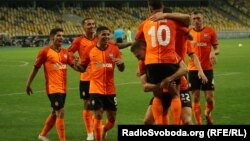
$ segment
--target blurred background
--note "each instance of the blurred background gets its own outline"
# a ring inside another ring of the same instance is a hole
[[[6,0],[0,2],[0,46],[20,46],[25,47],[42,46],[49,42],[48,36],[51,28],[57,27],[61,27],[65,30],[64,34],[66,35],[65,43],[70,44],[74,38],[83,33],[81,23],[82,19],[88,17],[92,17],[96,19],[97,25],[104,25],[109,27],[113,31],[120,25],[125,30],[130,29],[133,37],[139,25],[148,15],[147,0]],[[216,29],[217,33],[219,39],[238,38],[250,38],[250,0],[165,0],[164,3],[166,7],[170,7],[173,12],[181,12],[189,14],[196,9],[201,9],[205,14],[205,24],[211,26]]]

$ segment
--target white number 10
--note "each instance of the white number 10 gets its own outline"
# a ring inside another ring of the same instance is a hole
[[[156,47],[156,37],[158,41],[161,46],[165,46],[169,44],[170,40],[170,30],[168,26],[164,25],[160,25],[158,29],[157,30],[157,35],[155,32],[155,26],[153,26],[149,29],[148,33],[151,37],[151,41],[152,47]],[[162,33],[165,32],[166,37],[163,41]]]

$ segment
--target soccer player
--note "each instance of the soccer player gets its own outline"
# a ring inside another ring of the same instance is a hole
[[[90,107],[89,90],[90,80],[89,67],[86,72],[80,73],[80,81],[79,86],[80,94],[80,98],[83,99],[83,109],[82,114],[84,123],[87,133],[87,141],[91,141],[94,140],[93,129],[93,118],[94,118]],[[95,20],[92,18],[84,18],[82,22],[84,33],[83,35],[76,38],[72,43],[68,51],[72,53],[72,57],[75,52],[78,52],[78,54],[80,58],[80,60],[82,60],[84,56],[84,51],[88,46],[92,46],[96,44],[97,40],[97,38],[95,34],[95,27],[96,29]]]
[[[104,26],[97,27],[96,33],[98,37],[97,45],[93,47],[89,47],[89,49],[86,53],[85,58],[81,61],[81,65],[77,67],[82,72],[86,70],[86,69],[89,64],[91,68],[90,71],[91,76],[90,83],[90,87],[89,91],[90,95],[91,105],[94,111],[94,133],[96,141],[102,141],[106,139],[107,132],[114,127],[116,118],[117,105],[116,90],[114,82],[114,69],[117,65],[118,70],[122,72],[126,68],[123,61],[118,47],[113,43],[109,42],[110,38],[110,29]],[[102,127],[103,117],[103,113],[106,112],[107,116],[106,124]]]
[[[92,18],[84,18],[82,22],[84,33],[83,35],[76,38],[72,43],[69,49],[67,51],[72,52],[72,56],[75,52],[78,52],[78,56],[79,54],[81,61],[84,57],[84,53],[86,49],[86,48],[95,46],[97,44],[97,40],[98,40],[97,36],[95,33],[96,27],[95,20]],[[83,99],[83,110],[82,114],[85,126],[87,133],[87,141],[89,141],[94,140],[93,129],[93,117],[94,119],[91,109],[89,95],[90,76],[89,71],[89,66],[86,72],[80,73],[80,82],[79,86],[80,94],[80,98]],[[132,44],[131,42],[126,42],[128,43],[115,43],[119,48],[120,49],[126,48]],[[111,42],[112,44],[112,41],[108,41]]]
[[[176,52],[182,59],[184,62],[186,59],[186,54],[188,54],[191,60],[193,60],[194,63],[197,68],[198,72],[198,78],[202,80],[200,81],[204,84],[207,83],[208,80],[203,71],[200,63],[198,58],[192,49],[191,44],[191,40],[193,40],[193,36],[187,31],[189,31],[187,27],[183,27],[182,30],[180,30],[176,31],[176,42],[175,47]],[[193,124],[192,121],[191,97],[189,92],[188,89],[189,89],[187,80],[185,79],[187,78],[182,78],[181,83],[181,90],[180,94],[182,103],[182,123],[185,124]],[[152,16],[154,17],[154,21],[157,21],[166,18],[165,13],[157,13],[159,14]]]
[[[195,65],[193,60],[189,60],[188,68],[189,70],[189,81],[191,85],[190,89],[192,93],[193,97],[193,103],[192,105],[196,124],[202,124],[201,110],[200,103],[200,90],[204,90],[206,102],[205,107],[205,111],[204,113],[206,118],[207,124],[211,125],[213,122],[212,118],[211,113],[214,107],[214,83],[213,68],[216,63],[216,55],[218,55],[220,51],[218,46],[218,42],[215,30],[213,28],[206,26],[203,25],[203,15],[201,11],[194,11],[191,15],[192,24],[195,26],[190,31],[190,32],[194,39],[192,44],[195,53],[199,59],[202,68],[208,80],[208,82],[204,84],[199,78],[197,74],[198,72],[197,68]]]
[[[147,45],[145,62],[147,71],[148,82],[154,84],[161,82],[161,87],[168,86],[168,82],[172,81],[161,81],[165,78],[173,74],[177,71],[178,67],[178,61],[177,56],[175,50],[175,38],[176,30],[180,30],[182,26],[176,21],[170,19],[166,19],[157,21],[152,21],[154,16],[153,17],[146,19],[141,25],[139,30],[136,35],[136,39],[140,39],[142,36],[145,40]],[[161,0],[148,0],[149,9],[151,15],[155,15],[163,12],[163,4]],[[174,102],[176,106],[176,113],[180,118],[181,110],[181,102],[179,96],[179,89],[169,92],[175,97]],[[183,21],[189,21],[189,16],[180,16]],[[178,82],[177,84],[178,88],[179,86]]]
[[[145,65],[143,60],[145,59],[146,45],[145,41],[141,40],[137,40],[133,45],[132,44],[131,51],[134,55],[139,61],[138,70],[137,75],[140,76],[142,85],[145,92],[151,91],[158,92],[160,88],[158,84],[151,84],[147,82],[146,74],[146,70]],[[156,114],[154,108],[154,106],[157,106],[154,103],[157,98],[156,96],[153,101],[153,105],[151,106],[151,104],[149,106],[146,114],[144,119],[146,124],[152,124],[154,121],[155,120],[157,124],[161,122],[158,121],[165,120],[166,122],[166,118],[162,118],[157,121],[158,120]],[[187,73],[187,69],[185,64],[182,60],[179,64],[180,67],[179,67],[177,72],[166,78],[169,80],[173,80],[179,78]],[[168,105],[166,109],[165,103],[167,102],[169,98],[165,98],[167,99],[162,99],[163,108],[167,110],[170,104],[166,104]],[[179,120],[177,119],[179,118],[174,115],[173,123],[176,124],[178,124]],[[169,94],[163,94],[162,97],[162,98],[167,96],[164,95],[171,95]],[[174,109],[172,105],[171,110],[172,112]],[[152,112],[150,111],[151,109],[151,107],[153,108]],[[164,115],[168,112],[164,112],[164,114],[162,115]],[[166,124],[164,121],[163,124]],[[155,119],[152,119],[153,116],[154,118]],[[159,111],[161,110],[162,112],[161,108]],[[151,113],[153,112],[154,112],[153,114]]]
[[[36,75],[37,75],[38,71],[43,64],[44,68],[44,71],[46,83],[46,89],[47,95],[51,103],[52,111],[50,115],[47,118],[44,126],[37,139],[44,141],[48,141],[50,140],[46,137],[48,132],[51,130],[54,125],[56,125],[57,133],[60,141],[66,141],[65,131],[64,118],[64,107],[66,96],[66,86],[67,66],[68,63],[71,67],[75,67],[75,63],[70,54],[66,49],[61,48],[64,40],[63,35],[63,29],[59,28],[55,28],[50,31],[51,44],[41,50],[38,55],[33,69],[28,78],[26,85],[26,92],[29,96],[32,93],[31,84]]]

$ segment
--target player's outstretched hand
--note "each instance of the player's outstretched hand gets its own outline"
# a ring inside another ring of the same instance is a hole
[[[27,85],[26,90],[27,95],[33,94],[33,92],[30,86],[28,86]]]
[[[124,63],[122,59],[118,58],[114,58],[113,61],[114,61],[116,65],[120,65]]]

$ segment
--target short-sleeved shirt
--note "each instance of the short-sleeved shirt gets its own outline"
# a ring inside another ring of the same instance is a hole
[[[218,41],[217,38],[216,33],[213,28],[206,26],[200,32],[196,31],[193,29],[190,30],[190,32],[192,35],[194,39],[194,43],[192,45],[194,51],[197,56],[198,57],[201,64],[202,69],[205,70],[213,70],[213,67],[210,61],[210,53],[212,49],[213,46],[218,45]],[[190,58],[189,62],[188,67],[189,70],[197,70],[194,63]]]
[[[105,50],[101,50],[97,47],[95,46],[89,47],[87,55],[83,55],[86,57],[82,60],[81,64],[85,66],[90,65],[91,69],[90,70],[91,77],[90,82],[90,88],[89,93],[92,94],[100,94],[107,95],[116,94],[116,92],[114,80],[114,75],[115,63],[113,59],[117,58],[121,58],[121,55],[119,49],[114,43],[110,42],[109,41],[108,46]]]
[[[73,65],[72,64],[74,63],[72,58],[69,52],[65,49],[61,48],[59,52],[54,51],[50,46],[43,48],[39,53],[36,59],[36,61],[34,65],[35,67],[40,68],[42,64],[44,67],[44,71],[46,83],[46,90],[47,94],[60,93],[66,93],[67,70],[67,64]]]
[[[97,37],[96,37],[92,40],[88,39],[87,37],[83,35],[84,36],[80,36],[75,39],[72,43],[69,49],[67,50],[70,52],[75,53],[77,51],[81,60],[83,59],[83,57],[85,50],[88,46],[92,46],[96,45],[97,41]],[[88,67],[86,71],[87,72],[80,73],[80,80],[83,81],[88,81],[90,80],[90,76],[89,71],[90,68]]]
[[[175,51],[175,43],[176,31],[178,30],[182,30],[183,26],[179,23],[175,21],[169,19],[165,20],[161,20],[156,22],[151,21],[150,19],[146,19],[142,24],[139,29],[143,29],[143,32],[139,31],[137,32],[136,37],[140,39],[143,36],[139,34],[143,34],[147,45],[146,52],[145,65],[152,64],[163,64],[161,63],[168,64],[174,64],[178,63],[178,59],[176,57],[177,55]]]

